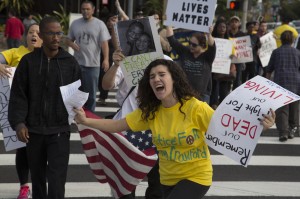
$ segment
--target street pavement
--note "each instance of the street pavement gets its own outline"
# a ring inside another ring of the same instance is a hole
[[[295,138],[284,143],[279,142],[275,126],[273,128],[263,133],[247,168],[241,166],[226,157],[211,149],[211,155],[214,169],[213,184],[204,199],[288,199],[300,199],[300,139],[298,135]],[[79,134],[74,130],[71,135],[71,152],[66,189],[66,198],[81,199],[111,199],[110,189],[108,185],[98,183],[92,173],[89,167],[81,145]],[[5,152],[3,142],[2,133],[0,139],[0,199],[16,199],[19,188],[15,167],[15,151]],[[102,107],[98,104],[96,110],[98,115],[103,117],[117,111],[118,107],[115,98],[115,92],[110,92],[107,105]],[[147,180],[145,179],[137,188],[136,194],[138,199],[144,198],[144,194],[147,187]]]

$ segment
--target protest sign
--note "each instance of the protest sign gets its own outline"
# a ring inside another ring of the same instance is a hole
[[[8,120],[8,109],[10,94],[11,85],[13,77],[8,78],[4,77],[0,77],[0,98],[1,102],[0,107],[0,123],[3,135],[5,150],[8,151],[26,146],[26,144],[18,140],[16,133],[11,127]],[[12,68],[8,68],[13,75],[15,71],[15,67],[10,67]]]
[[[163,58],[163,54],[157,29],[155,25],[154,17],[149,17],[135,20],[120,21],[114,26],[116,34],[118,46],[126,57],[120,64],[125,80],[129,87],[137,85],[144,73],[144,69],[148,66],[150,62],[159,58]]]
[[[261,44],[262,44],[260,49],[258,51],[258,55],[262,64],[263,67],[267,66],[269,62],[273,49],[274,51],[277,48],[276,41],[273,35],[273,32],[271,32],[261,37],[260,40]]]
[[[235,51],[235,56],[232,60],[232,63],[243,63],[252,62],[253,60],[253,54],[252,49],[250,36],[242,36],[244,37],[232,38],[233,42],[233,44]]]
[[[274,111],[280,107],[296,101],[300,99],[299,96],[285,89],[273,82],[260,76],[256,76],[243,84],[230,93],[217,108],[211,120],[206,136],[206,142],[210,147],[232,159],[243,166],[247,167],[262,131],[263,127],[258,119],[263,118],[262,114],[270,114],[269,111],[271,107]]]
[[[191,0],[176,0],[176,3],[169,0],[167,5],[166,14],[166,20],[164,21],[164,25],[174,26],[174,27],[187,29],[205,32],[209,32],[209,27],[212,25],[215,13],[216,4],[217,0],[197,0],[199,1]]]
[[[229,74],[230,70],[230,66],[231,62],[230,56],[232,53],[233,44],[231,40],[218,38],[215,38],[216,50],[216,56],[212,65],[212,72],[215,73]]]

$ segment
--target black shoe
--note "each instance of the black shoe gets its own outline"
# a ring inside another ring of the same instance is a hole
[[[280,142],[284,142],[288,140],[288,137],[286,136],[280,136],[279,139]]]
[[[297,133],[297,127],[293,127],[295,128],[292,128],[289,132],[288,138],[291,139],[293,139],[295,136],[296,131]]]

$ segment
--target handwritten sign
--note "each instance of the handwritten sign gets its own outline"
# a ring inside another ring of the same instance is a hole
[[[122,44],[123,39],[124,35],[128,37],[127,39],[129,42],[131,36],[129,36],[129,27],[138,22],[139,22],[139,26],[143,25],[143,31],[149,35],[152,35],[152,39],[154,46],[150,51],[146,52],[140,52],[134,51],[139,48],[139,39],[133,42],[133,48],[131,52],[125,58],[120,64],[126,82],[128,86],[136,86],[142,77],[144,73],[144,69],[154,60],[163,58],[163,54],[157,29],[155,25],[154,17],[150,17],[144,18],[138,20],[134,20],[120,21],[115,27],[117,34],[119,45],[124,53],[126,50],[126,45]],[[141,32],[139,33],[142,35],[145,33]],[[144,44],[144,41],[140,42]]]
[[[260,76],[256,76],[243,84],[233,91],[226,97],[215,112],[210,123],[206,136],[206,142],[210,147],[232,159],[243,166],[247,167],[263,128],[258,119],[263,117],[262,114],[269,114],[270,107],[275,110],[282,106],[286,105],[295,101],[300,100],[299,96],[285,89],[273,82]]]
[[[3,134],[5,150],[8,151],[26,146],[26,144],[18,140],[16,133],[11,127],[8,121],[8,108],[10,93],[12,78],[6,78],[2,77],[1,79],[0,77],[0,101],[1,99],[0,108],[0,123]],[[11,74],[14,74],[15,68],[13,67],[8,69],[13,73]]]
[[[166,13],[167,19],[164,23],[164,25],[171,25],[175,27],[180,28],[205,32],[209,32],[209,28],[213,22],[217,0],[197,0],[199,1],[191,0],[180,0],[172,1],[169,0],[167,6]]]
[[[274,51],[277,48],[276,41],[273,35],[273,32],[271,32],[261,37],[260,40],[262,45],[258,52],[259,57],[263,67],[267,66],[269,62],[273,49]]]
[[[253,54],[252,49],[250,36],[243,36],[245,37],[232,38],[234,47],[235,49],[235,56],[237,56],[232,59],[232,63],[243,63],[252,62],[253,60]]]
[[[231,40],[225,39],[215,38],[216,50],[216,56],[214,61],[212,65],[212,72],[216,73],[229,74],[230,72],[230,67],[231,61],[230,56],[232,53],[233,43]]]

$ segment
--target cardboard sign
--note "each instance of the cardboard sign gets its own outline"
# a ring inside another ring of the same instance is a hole
[[[154,60],[161,58],[163,58],[163,54],[157,29],[155,25],[154,17],[149,17],[136,20],[119,21],[114,27],[116,34],[119,48],[121,49],[123,53],[126,57],[120,64],[125,80],[129,87],[137,85],[144,73],[144,69]]]
[[[0,101],[1,99],[0,108],[0,115],[1,115],[0,119],[0,123],[3,135],[5,150],[8,151],[12,150],[26,146],[26,144],[18,140],[16,133],[11,127],[8,121],[8,109],[10,94],[11,85],[13,77],[10,78],[2,77],[0,79]],[[10,70],[13,75],[15,71],[15,66],[8,69]]]
[[[206,141],[209,146],[219,152],[225,155],[243,166],[247,167],[263,128],[258,119],[263,118],[262,114],[270,114],[269,111],[271,107],[274,111],[280,107],[296,101],[300,99],[300,97],[269,80],[260,76],[256,76],[243,84],[230,93],[217,108],[211,120],[206,136]]]
[[[215,73],[229,74],[230,73],[230,69],[231,61],[230,56],[232,53],[233,43],[232,41],[227,39],[215,38],[216,50],[216,56],[212,65],[212,72]]]
[[[265,35],[260,38],[260,41],[262,45],[260,49],[258,51],[258,55],[262,64],[263,67],[267,66],[269,62],[272,52],[277,48],[276,41],[273,35],[273,32],[271,32]]]
[[[232,63],[243,63],[252,62],[253,60],[253,54],[252,49],[250,36],[242,36],[244,37],[232,38],[234,47],[235,49],[235,56],[237,56],[232,59]]]
[[[205,32],[209,32],[209,28],[213,23],[215,12],[217,0],[197,0],[199,1],[191,0],[178,0],[174,1],[169,0],[167,5],[166,14],[167,17],[165,22],[164,20],[164,25],[168,25],[173,26],[177,28],[181,28]]]

